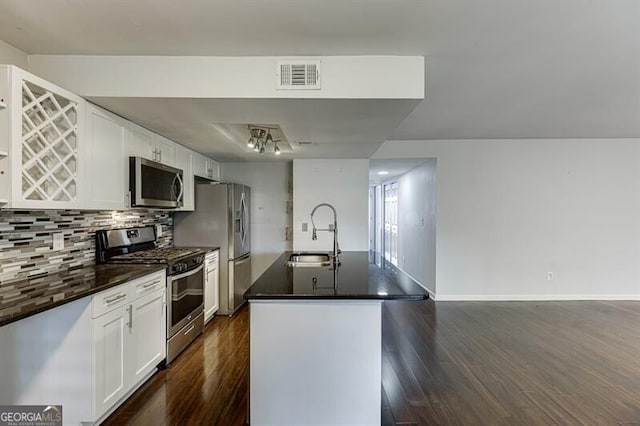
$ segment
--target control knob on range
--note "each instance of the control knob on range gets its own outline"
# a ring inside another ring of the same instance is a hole
[[[183,263],[175,263],[172,268],[173,272],[181,272],[187,269],[187,265]]]

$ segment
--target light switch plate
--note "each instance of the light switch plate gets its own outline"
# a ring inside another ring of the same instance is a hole
[[[161,237],[163,233],[162,229],[162,225],[158,224],[155,225],[156,229],[156,234],[157,238]]]
[[[307,222],[303,222],[301,227],[302,232],[308,232],[308,224]]]
[[[52,249],[55,251],[63,250],[64,248],[64,234],[62,233],[54,233],[52,236]]]

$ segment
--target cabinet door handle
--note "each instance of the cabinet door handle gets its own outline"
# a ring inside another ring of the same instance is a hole
[[[126,294],[120,294],[116,296],[108,299],[105,299],[105,303],[108,305],[116,302],[125,298],[126,298]]]
[[[132,312],[132,305],[129,305],[128,309],[127,307],[128,312],[129,320],[127,324],[130,330],[132,329],[132,319],[133,321]]]

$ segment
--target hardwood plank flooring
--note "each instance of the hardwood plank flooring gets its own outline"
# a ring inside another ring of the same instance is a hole
[[[394,420],[403,424],[629,424],[640,424],[640,302],[434,302],[428,301],[423,303],[385,302],[383,313],[383,382]]]
[[[640,424],[640,302],[414,302],[386,301],[383,306],[383,380],[381,417],[383,425],[433,425]],[[108,425],[132,424],[137,425],[245,425],[247,405],[248,361],[248,310],[246,306],[232,318],[217,317],[206,327],[204,336],[196,341],[166,370],[159,372],[104,423]]]

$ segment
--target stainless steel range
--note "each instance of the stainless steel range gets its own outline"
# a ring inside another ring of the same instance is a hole
[[[204,260],[205,254],[202,250],[187,248],[157,248],[155,227],[149,226],[96,232],[96,263],[138,263],[142,264],[157,263],[167,264],[167,365],[202,332],[204,325]]]

